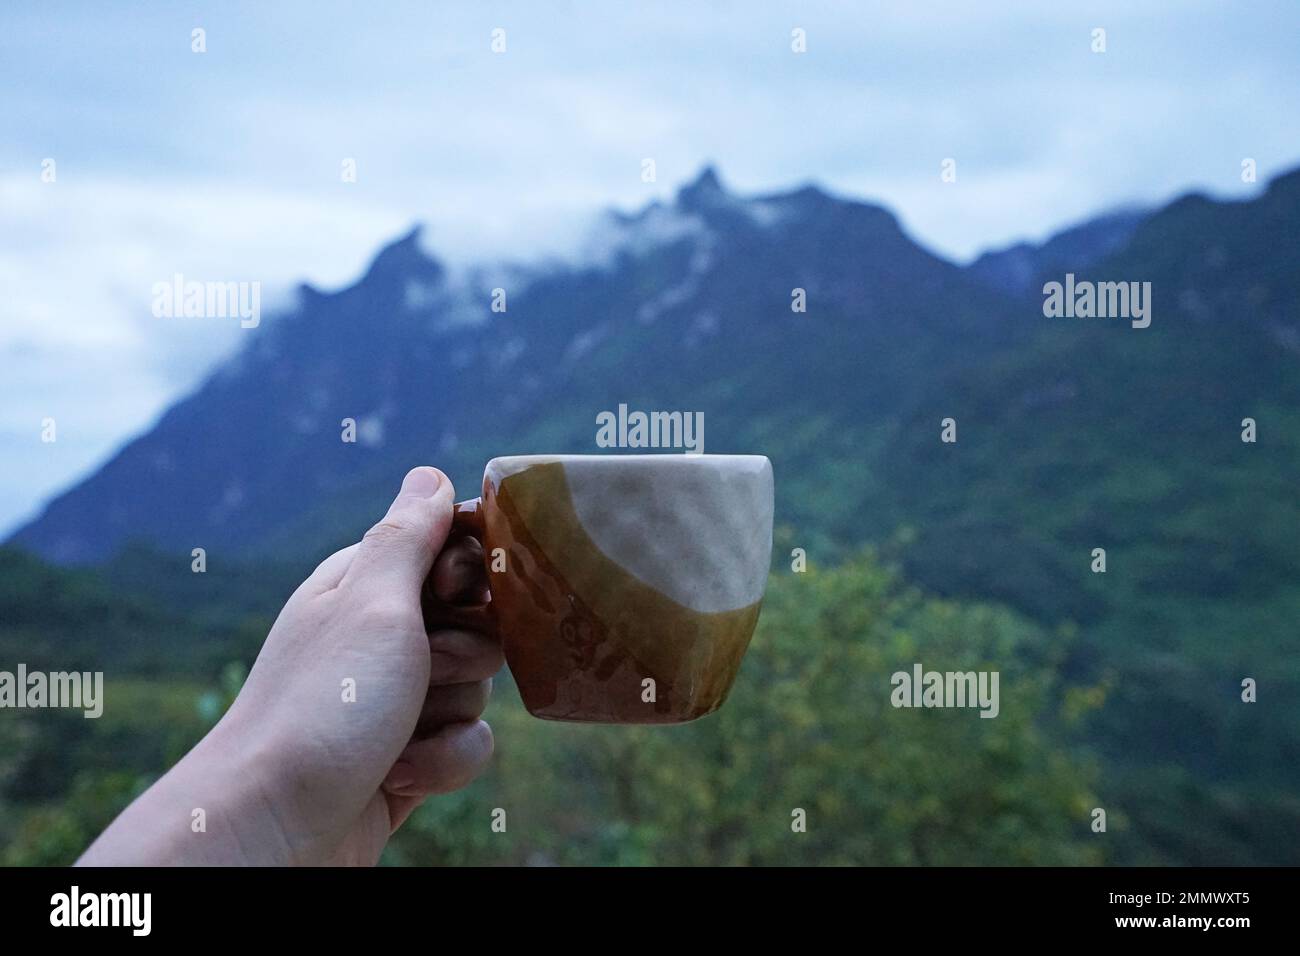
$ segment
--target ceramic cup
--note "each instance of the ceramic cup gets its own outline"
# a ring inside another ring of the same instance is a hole
[[[490,627],[502,636],[506,658],[528,711],[547,719],[611,723],[676,723],[694,719],[718,709],[729,691],[757,621],[771,559],[774,483],[770,462],[763,456],[663,455],[497,457],[486,465],[481,498],[456,504],[453,535],[470,534],[483,544],[491,601],[477,608],[447,608],[425,588],[426,616]]]

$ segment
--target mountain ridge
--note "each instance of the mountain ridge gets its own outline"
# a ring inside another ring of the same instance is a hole
[[[578,423],[619,401],[625,391],[658,408],[694,401],[725,421],[709,434],[742,450],[765,430],[736,418],[737,402],[722,395],[749,387],[760,417],[803,406],[805,421],[831,422],[858,414],[886,430],[928,403],[922,382],[944,380],[954,366],[978,376],[981,358],[1043,334],[1037,318],[1027,321],[1018,297],[988,281],[988,256],[963,269],[910,240],[893,214],[877,204],[833,197],[813,184],[747,198],[730,193],[711,164],[680,188],[672,205],[652,201],[634,214],[612,213],[601,260],[517,271],[501,315],[491,311],[491,289],[478,278],[457,286],[443,263],[424,248],[419,224],[381,246],[358,281],[330,292],[302,284],[297,307],[281,317],[85,481],[64,492],[9,539],[59,563],[95,563],[137,540],[187,551],[203,539],[249,558],[274,539],[286,554],[309,509],[283,490],[297,484],[291,464],[307,471],[299,497],[374,502],[404,465],[443,456],[463,487],[476,484],[474,456],[518,452],[521,442],[544,442],[526,450],[594,451]],[[1233,205],[1186,195],[1157,210],[1124,213],[1079,257],[1078,272],[1100,263],[1119,271],[1125,248],[1157,257],[1172,248],[1163,225],[1172,218],[1240,217],[1243,231],[1255,228],[1252,210],[1287,202],[1300,180],[1299,170],[1276,178],[1258,198]],[[819,412],[794,375],[799,366],[820,369],[815,393],[841,388],[836,413]],[[1087,223],[1066,230],[1037,248],[1074,249]],[[794,289],[803,289],[809,303],[804,335],[790,306]],[[344,418],[357,422],[357,442],[350,448],[339,439]],[[1288,334],[1284,315],[1274,319],[1283,341]],[[491,396],[491,416],[477,395]]]
[[[852,314],[869,323],[892,311],[912,312],[905,300],[917,290],[942,300],[975,294],[957,268],[909,240],[892,214],[876,205],[838,200],[811,186],[749,200],[731,195],[711,166],[680,190],[672,207],[649,205],[629,220],[634,235],[610,244],[610,272],[581,264],[532,273],[508,293],[507,320],[490,312],[490,289],[452,289],[445,266],[423,249],[418,225],[381,247],[357,282],[332,292],[302,285],[297,308],[282,316],[160,418],[154,429],[133,439],[96,474],[58,497],[11,539],[60,564],[101,561],[136,537],[174,548],[204,537],[229,545],[267,533],[290,501],[239,463],[257,460],[290,482],[285,462],[274,468],[281,439],[253,440],[233,424],[269,416],[286,447],[307,451],[301,437],[333,430],[348,416],[357,420],[359,447],[424,447],[417,461],[439,451],[451,453],[470,424],[474,393],[487,384],[500,396],[497,413],[514,422],[544,393],[563,401],[551,372],[598,360],[618,329],[628,330],[667,366],[675,364],[673,349],[716,352],[719,335],[753,336],[772,345],[771,317],[790,315],[791,289],[804,288],[821,314]],[[321,492],[364,479],[370,462],[325,454],[317,447],[303,461]],[[411,409],[435,400],[452,424],[440,431],[417,419]],[[637,381],[606,360],[600,374],[612,389]],[[749,328],[734,312],[741,301],[767,314],[767,321]],[[479,332],[498,328],[496,348],[488,348]],[[401,386],[420,379],[437,381],[437,389]],[[858,264],[851,255],[870,248],[875,260]],[[193,488],[173,479],[178,470],[194,477]],[[784,270],[788,274],[779,285],[767,281]],[[753,274],[750,265],[761,262],[764,275]],[[201,433],[208,452],[194,446]],[[961,310],[933,309],[944,317]]]

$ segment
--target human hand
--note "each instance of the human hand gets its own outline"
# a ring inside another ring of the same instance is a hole
[[[493,749],[492,734],[481,716],[494,675],[504,662],[498,639],[484,632],[439,627],[427,634],[420,593],[431,571],[435,594],[445,602],[481,602],[486,587],[480,549],[471,538],[443,547],[451,528],[454,488],[442,472],[426,467],[411,471],[385,517],[356,544],[327,558],[286,602],[237,700],[214,730],[155,786],[129,807],[85,854],[81,863],[333,863],[374,864],[391,834],[426,796],[464,787],[483,768]],[[192,809],[205,808],[206,832],[192,832]]]

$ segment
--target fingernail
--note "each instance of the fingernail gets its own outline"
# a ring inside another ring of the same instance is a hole
[[[414,771],[410,764],[400,761],[393,766],[384,782],[384,789],[394,792],[399,792],[410,788],[414,782]]]
[[[408,473],[403,482],[400,494],[413,496],[430,497],[436,493],[441,484],[441,474],[433,468],[425,467],[414,469]]]

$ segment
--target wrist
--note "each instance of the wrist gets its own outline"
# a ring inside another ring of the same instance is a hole
[[[295,787],[287,749],[269,736],[264,725],[241,720],[236,705],[176,767],[182,771],[185,793],[208,796],[211,805],[205,806],[208,828],[220,855],[232,856],[231,862],[243,865],[296,865],[310,862],[319,855],[313,841],[291,822],[299,818],[292,803]]]
[[[273,779],[274,759],[269,749],[259,743],[256,735],[239,733],[239,722],[223,720],[200,743],[123,811],[80,858],[79,866],[163,865],[289,865],[300,861],[281,825],[282,811],[277,804]]]

